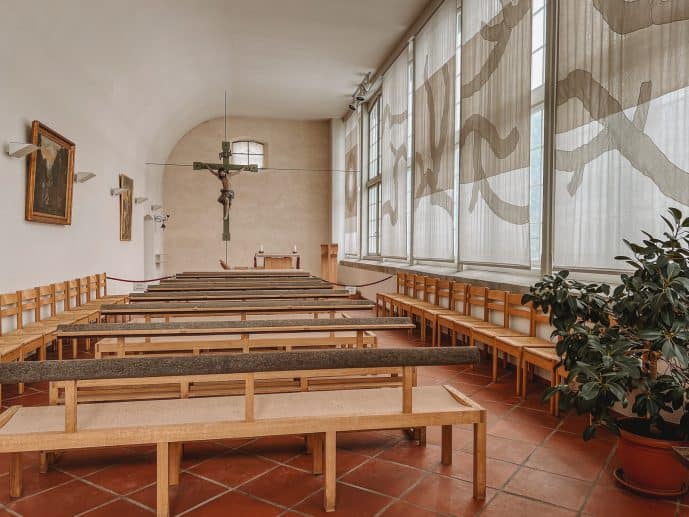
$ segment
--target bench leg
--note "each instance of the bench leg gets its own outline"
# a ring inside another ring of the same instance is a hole
[[[72,358],[75,359],[76,359],[77,355],[78,345],[78,341],[76,338],[72,338]]]
[[[336,431],[327,431],[325,434],[325,444],[324,448],[325,462],[324,470],[325,476],[324,509],[327,512],[334,512],[336,504]]]
[[[10,453],[9,480],[9,485],[10,497],[15,498],[21,497],[22,493],[22,473],[23,469],[22,458],[22,453]]]
[[[474,448],[473,452],[474,456],[473,461],[473,494],[475,499],[480,500],[485,500],[486,494],[486,459],[487,455],[486,440],[486,422],[474,423]]]
[[[441,428],[441,463],[444,465],[452,465],[452,425],[443,425]]]
[[[157,446],[157,509],[156,513],[158,517],[168,517],[170,512],[169,497],[169,480],[170,460],[169,456],[170,452],[170,444],[166,443],[158,443]]]
[[[313,474],[318,475],[323,473],[323,455],[324,439],[322,433],[312,434],[311,437],[312,457],[313,461]]]
[[[169,485],[179,485],[180,474],[182,455],[182,443],[178,442],[169,443]]]

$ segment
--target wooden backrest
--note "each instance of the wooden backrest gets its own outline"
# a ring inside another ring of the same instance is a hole
[[[550,335],[552,331],[552,327],[550,321],[549,314],[544,312],[541,308],[532,310],[531,330],[530,334],[533,336],[537,336],[546,339],[550,339]]]
[[[488,319],[487,298],[488,290],[486,287],[470,285],[468,289],[466,305],[467,305],[467,309],[466,314],[486,320]]]
[[[436,291],[434,303],[439,306],[446,307],[450,307],[451,293],[451,289],[452,283],[448,280],[444,280],[438,279],[436,287]]]
[[[87,277],[88,288],[89,294],[89,300],[94,300],[100,297],[99,282],[98,275],[91,275]]]
[[[412,296],[417,299],[421,300],[425,300],[425,275],[414,275],[413,292]]]
[[[533,310],[530,304],[525,305],[521,303],[522,294],[514,293],[509,293],[507,299],[507,326],[515,330],[531,335],[533,324]]]
[[[81,305],[81,302],[79,296],[79,283],[77,279],[65,281],[66,287],[66,308],[73,309]]]
[[[52,284],[53,292],[53,298],[55,305],[55,313],[63,312],[69,309],[69,300],[67,294],[68,293],[67,282],[60,282]]]
[[[90,301],[89,281],[88,277],[80,277],[77,281],[79,305],[86,303]]]
[[[423,297],[424,301],[430,303],[434,303],[437,296],[437,289],[438,279],[430,276],[424,276],[424,293]]]
[[[405,277],[404,291],[404,295],[414,297],[414,288],[416,279],[416,275],[407,273]]]
[[[98,298],[102,297],[107,296],[107,278],[106,273],[101,273],[97,275],[99,282],[99,295],[96,297]]]
[[[39,310],[41,319],[47,317],[52,316],[56,314],[56,306],[54,294],[54,285],[45,285],[37,287],[39,294]],[[48,307],[48,310],[43,310]]]
[[[396,276],[397,282],[396,293],[399,294],[404,294],[405,290],[406,280],[406,273],[402,272],[398,272]]]
[[[455,311],[465,315],[467,314],[468,306],[467,302],[468,294],[468,290],[470,285],[464,282],[453,282],[450,289],[450,308]]]
[[[40,321],[41,317],[40,310],[40,299],[38,287],[18,291],[17,295],[19,299],[20,311],[17,323],[17,328],[20,329],[27,323],[36,322]],[[27,313],[33,313],[33,317],[31,319],[27,318]]]
[[[13,321],[11,324],[13,328],[11,330],[15,328],[21,328],[21,302],[17,292],[14,293],[0,294],[0,336],[4,334],[3,324],[6,320]]]
[[[486,302],[485,306],[487,314],[485,319],[488,321],[492,321],[505,327],[507,327],[509,322],[507,304],[507,298],[508,292],[500,290],[488,290],[486,298]]]

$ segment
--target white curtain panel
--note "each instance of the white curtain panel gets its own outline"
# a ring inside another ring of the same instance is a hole
[[[345,123],[345,224],[344,251],[346,255],[359,255],[359,210],[360,188],[360,152],[359,148],[360,136],[360,111],[351,114]]]
[[[381,138],[382,170],[382,185],[381,256],[403,258],[407,256],[407,172],[408,158],[407,139],[408,119],[409,61],[406,49],[395,61],[383,77],[382,92],[382,114],[381,118],[382,132]]]
[[[561,0],[560,5],[556,129],[556,161],[554,207],[554,268],[620,269],[626,266],[613,257],[628,252],[621,239],[642,240],[641,230],[659,234],[666,229],[659,217],[671,205],[686,211],[689,200],[689,2],[676,0],[632,2],[617,0]]]
[[[496,0],[463,0],[462,15],[461,78],[460,178],[459,211],[460,240],[459,252],[461,262],[530,266],[529,223],[531,77],[531,0],[508,2]]]
[[[418,34],[415,40],[414,119],[415,136],[414,177],[413,193],[414,201],[413,254],[418,259],[454,260],[454,230],[453,217],[455,201],[454,196],[454,98],[456,29],[457,9],[455,0],[446,0]]]

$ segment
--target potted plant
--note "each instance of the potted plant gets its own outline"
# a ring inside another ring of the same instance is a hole
[[[567,270],[546,276],[532,287],[522,300],[548,311],[557,341],[556,348],[568,373],[564,384],[548,389],[544,396],[546,400],[558,393],[563,408],[574,407],[579,414],[589,414],[590,420],[583,433],[585,441],[593,438],[598,428],[604,428],[620,436],[617,454],[620,466],[615,472],[616,478],[628,487],[647,494],[670,496],[686,492],[688,473],[673,453],[672,446],[687,445],[689,436],[689,217],[684,218],[679,209],[671,208],[669,218],[663,217],[668,228],[660,238],[643,231],[646,238],[640,244],[625,241],[632,255],[615,257],[631,266],[632,271],[620,275],[620,284],[613,289],[605,284],[586,284],[570,279]],[[623,416],[619,410],[630,405],[633,416]]]

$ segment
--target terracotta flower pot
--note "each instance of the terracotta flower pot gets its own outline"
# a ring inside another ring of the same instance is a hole
[[[689,471],[679,462],[671,448],[675,446],[688,446],[689,442],[656,439],[636,434],[628,429],[633,429],[636,422],[641,422],[636,418],[628,418],[620,422],[620,438],[617,451],[617,457],[620,468],[615,473],[615,477],[624,485],[634,490],[648,495],[663,496],[673,496],[685,493],[689,487]]]

